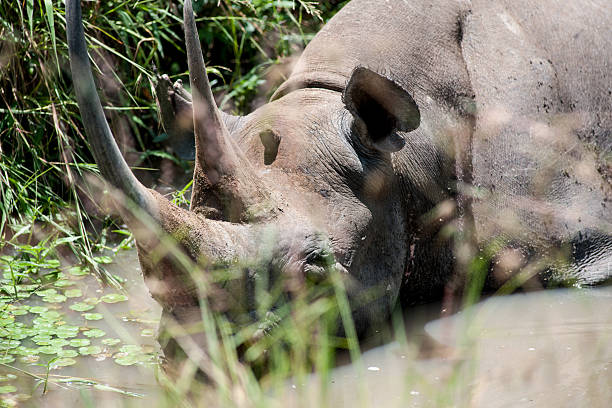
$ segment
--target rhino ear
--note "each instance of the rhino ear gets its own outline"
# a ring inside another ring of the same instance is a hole
[[[420,122],[420,115],[418,107],[410,94],[394,82],[369,69],[363,67],[359,67],[354,70],[342,96],[343,103],[355,119],[362,142],[368,146],[381,151],[390,152],[397,152],[404,146],[405,142],[397,133],[397,131],[406,132],[416,129]]]

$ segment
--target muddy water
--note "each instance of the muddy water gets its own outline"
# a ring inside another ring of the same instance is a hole
[[[155,377],[155,364],[123,366],[117,364],[110,358],[91,358],[85,362],[80,361],[77,365],[69,367],[61,374],[82,378],[93,378],[97,383],[134,394],[131,396],[99,388],[67,392],[56,387],[44,398],[45,406],[68,407],[77,407],[87,405],[98,407],[143,406],[151,404],[155,406],[160,397]],[[124,279],[129,301],[105,306],[103,311],[104,319],[95,322],[95,326],[116,337],[121,339],[124,344],[138,345],[152,353],[159,354],[159,346],[156,340],[161,308],[151,297],[143,281],[135,250],[120,252],[115,262],[107,267],[107,271]],[[89,277],[88,286],[95,288],[99,294],[109,290],[100,290],[100,284]]]
[[[302,383],[290,383],[285,390],[269,392],[286,406],[409,407],[455,406],[478,407],[612,407],[612,287],[579,291],[559,290],[492,298],[452,317],[437,319],[441,307],[436,304],[412,309],[407,312],[406,338],[365,352],[360,363],[336,367],[328,380],[322,380],[314,374]],[[84,387],[69,382],[51,386],[43,397],[39,389],[25,405],[58,407],[87,406],[106,407],[129,406],[171,406],[163,402],[153,365],[120,366],[109,356],[79,357],[78,364],[52,371],[54,379],[73,377],[94,380],[103,387]],[[161,310],[150,297],[140,274],[135,251],[121,253],[110,272],[126,278],[129,301],[103,306],[105,318],[93,323],[111,336],[122,338],[123,344],[137,344],[153,349],[157,346],[153,335]],[[104,292],[93,278],[89,277],[79,283],[89,297]],[[111,391],[104,386],[131,392],[133,396]]]
[[[113,347],[102,346],[104,351],[95,355],[74,357],[77,363],[73,365],[50,370],[46,393],[43,395],[43,384],[36,386],[37,380],[32,374],[44,379],[46,372],[43,357],[38,363],[28,364],[18,361],[13,365],[24,372],[13,370],[3,370],[19,377],[17,385],[19,392],[31,393],[31,398],[19,405],[29,406],[62,407],[86,407],[155,406],[160,396],[155,377],[156,362],[154,356],[159,354],[159,347],[156,341],[156,332],[161,312],[161,308],[150,296],[143,282],[135,250],[120,252],[116,258],[116,262],[107,266],[108,272],[125,279],[125,287],[128,300],[112,304],[98,303],[93,311],[101,313],[105,318],[84,323],[82,329],[89,327],[103,330],[106,334],[105,338],[113,338],[120,339],[121,343]],[[147,364],[118,365],[115,359],[120,353],[117,349],[122,345],[131,345],[138,346],[152,358]],[[78,287],[83,293],[82,298],[92,297],[99,298],[105,294],[119,292],[115,289],[101,286],[94,277],[88,275],[77,281],[74,287]],[[69,309],[68,302],[54,309],[63,314],[66,321],[77,321],[80,314]],[[25,301],[32,306],[54,306],[40,301],[35,295]],[[91,345],[102,345],[101,338],[91,338]],[[82,331],[78,337],[83,338]]]
[[[586,290],[556,290],[492,298],[451,317],[431,321],[418,328],[420,323],[414,325],[405,343],[392,343],[366,352],[360,365],[340,367],[334,370],[325,398],[330,406],[370,407],[438,407],[455,406],[478,407],[612,407],[612,287]],[[314,376],[305,384],[293,385],[294,402],[306,395],[313,407],[320,403],[321,382]],[[430,317],[438,306],[414,310],[417,320]]]

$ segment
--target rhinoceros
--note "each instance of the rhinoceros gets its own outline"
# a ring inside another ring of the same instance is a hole
[[[157,89],[162,120],[168,132],[194,132],[195,164],[190,210],[183,209],[138,182],[119,152],[101,106],[88,60],[79,0],[66,1],[71,68],[77,100],[94,156],[104,179],[127,197],[124,217],[135,233],[141,267],[153,295],[171,315],[198,305],[194,287],[169,254],[158,255],[155,234],[141,231],[143,221],[131,212],[136,208],[176,242],[184,255],[196,263],[205,259],[208,265],[260,262],[276,272],[319,282],[333,269],[345,275],[355,323],[360,332],[387,317],[400,298],[406,302],[440,295],[463,267],[467,274],[471,260],[489,254],[491,269],[537,274],[541,281],[595,283],[609,279],[612,256],[612,231],[610,154],[612,147],[612,9],[606,0],[564,2],[553,0],[454,1],[440,0],[353,0],[337,13],[306,47],[287,80],[276,91],[269,102],[245,117],[228,115],[217,108],[207,76],[190,0],[184,2],[184,24],[191,94],[163,76]],[[243,279],[256,279],[249,269]]]

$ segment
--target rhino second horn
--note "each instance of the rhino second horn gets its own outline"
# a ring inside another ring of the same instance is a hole
[[[270,202],[270,194],[259,178],[255,174],[255,170],[232,139],[222,117],[221,111],[217,108],[207,76],[193,11],[191,0],[186,0],[184,4],[184,19],[185,37],[191,89],[192,90],[194,129],[196,149],[196,165],[201,168],[226,209],[233,209],[225,216],[231,221],[243,221],[247,219],[266,217],[267,208],[273,208]]]

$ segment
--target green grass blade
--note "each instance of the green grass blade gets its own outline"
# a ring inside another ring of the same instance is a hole
[[[30,35],[31,38],[33,35],[33,30],[34,20],[33,16],[34,2],[33,0],[27,0],[27,4],[26,8],[27,12]]]
[[[45,10],[48,25],[51,37],[53,49],[55,57],[58,73],[60,72],[59,58],[58,57],[56,42],[56,37],[54,19],[54,14],[52,0],[44,0]]]

